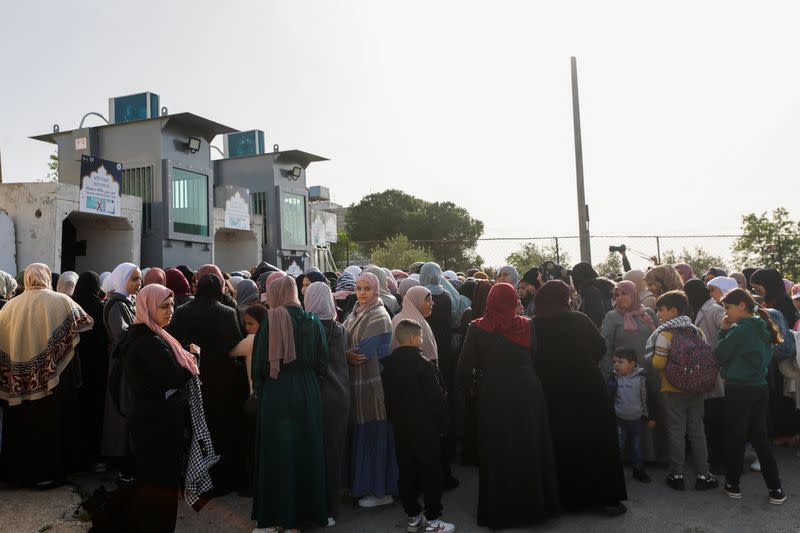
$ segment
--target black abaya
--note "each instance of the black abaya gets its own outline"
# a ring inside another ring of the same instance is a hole
[[[460,383],[466,388],[472,382],[474,369],[479,371],[478,391],[479,463],[478,525],[487,526],[494,529],[529,526],[558,515],[559,511],[557,480],[544,396],[541,385],[532,365],[530,349],[513,343],[497,333],[489,333],[474,325],[470,325],[464,342],[458,374]]]
[[[229,357],[230,352],[242,339],[236,311],[213,298],[202,297],[199,289],[198,294],[194,300],[176,311],[168,330],[184,347],[193,342],[201,348],[199,362],[204,410],[216,453],[221,456],[221,460],[212,469],[211,474],[218,495],[234,489],[244,489],[248,484],[245,478],[245,464],[247,425],[242,406],[249,396],[249,386],[246,370],[241,361]]]
[[[548,317],[536,317],[537,347],[534,364],[546,397],[563,511],[574,511],[603,506],[615,506],[627,498],[624,475],[619,452],[614,407],[598,365],[606,350],[605,341],[590,319],[583,313],[568,311]]]

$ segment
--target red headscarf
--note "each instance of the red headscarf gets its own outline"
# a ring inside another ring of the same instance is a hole
[[[166,276],[165,271],[157,267],[153,267],[148,270],[144,277],[143,282],[143,286],[155,283],[166,286]]]
[[[184,297],[191,294],[191,287],[189,282],[181,271],[175,268],[171,268],[165,271],[166,287],[173,291],[176,298]]]
[[[491,288],[487,299],[485,312],[482,318],[472,321],[475,325],[488,332],[496,332],[512,342],[525,347],[530,347],[531,334],[529,318],[516,314],[518,295],[516,289],[508,283],[497,283]]]

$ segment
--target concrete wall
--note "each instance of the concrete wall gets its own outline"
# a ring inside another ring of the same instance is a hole
[[[120,262],[127,261],[138,263],[140,256],[141,215],[142,207],[140,198],[122,195],[122,218],[79,213],[79,190],[78,186],[59,183],[15,183],[0,185],[0,208],[8,213],[14,222],[16,231],[17,266],[21,270],[34,261],[45,263],[56,272],[61,272],[62,222],[75,211],[80,221],[84,237],[79,233],[78,239],[93,238],[87,244],[87,253],[91,250],[92,255],[88,259],[80,258],[89,270],[108,270]],[[128,227],[129,238],[119,239],[119,233],[107,230]]]
[[[214,236],[214,255],[213,262],[219,266],[223,271],[230,271],[246,269],[256,265],[262,260],[263,217],[259,215],[251,215],[251,227],[249,231],[234,229],[224,228],[224,208],[214,208],[214,226],[216,230]]]

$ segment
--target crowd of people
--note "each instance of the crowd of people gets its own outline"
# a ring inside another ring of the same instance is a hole
[[[53,274],[45,264],[33,263],[15,277],[0,271],[0,479],[20,486],[48,489],[77,472],[115,472],[129,502],[117,531],[174,531],[180,494],[198,511],[209,499],[234,491],[251,498],[255,532],[297,531],[305,525],[334,526],[343,495],[367,509],[400,502],[408,518],[407,531],[453,532],[456,526],[443,520],[442,493],[460,486],[450,466],[455,462],[479,468],[477,523],[494,529],[534,525],[566,513],[590,511],[615,517],[626,512],[626,461],[636,482],[651,483],[647,464],[667,464],[666,484],[681,491],[693,474],[695,490],[715,489],[724,475],[724,491],[731,499],[743,498],[739,483],[744,465],[763,474],[770,504],[785,502],[772,445],[796,445],[800,428],[800,378],[794,332],[800,328],[800,290],[773,268],[747,269],[730,275],[716,267],[697,278],[687,264],[653,266],[602,277],[586,262],[567,268],[549,261],[522,274],[508,264],[491,276],[477,269],[443,272],[438,263],[417,263],[404,270],[350,266],[340,273],[310,269],[296,278],[265,262],[243,271],[223,272],[216,266],[141,269],[132,263],[119,264],[113,271]]]

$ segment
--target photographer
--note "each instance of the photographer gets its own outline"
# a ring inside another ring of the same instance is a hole
[[[625,244],[618,246],[609,246],[609,253],[619,252],[621,254],[623,267],[624,272],[628,272],[632,269],[629,261],[626,254],[627,248]]]

